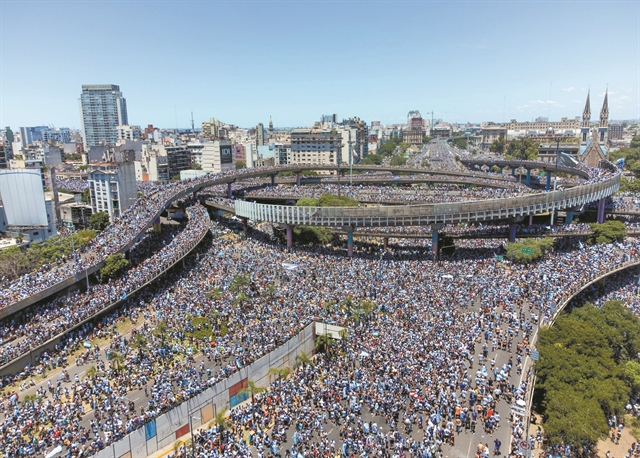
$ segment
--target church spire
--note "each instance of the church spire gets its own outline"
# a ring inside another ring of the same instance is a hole
[[[269,131],[273,132],[274,130],[272,118],[270,115],[269,127]]]
[[[591,114],[590,105],[590,90],[589,90],[584,110],[583,109],[582,122],[582,127],[587,129],[590,125]]]
[[[608,88],[605,93],[603,105],[600,114],[600,128],[604,128],[608,127],[608,119],[609,115],[608,102]]]

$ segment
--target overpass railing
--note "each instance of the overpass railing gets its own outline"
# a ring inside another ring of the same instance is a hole
[[[573,188],[523,196],[469,202],[368,207],[299,207],[263,204],[241,201],[235,203],[236,215],[254,220],[293,225],[370,227],[381,226],[411,226],[442,223],[458,223],[497,220],[522,217],[538,213],[547,212],[582,206],[614,194],[620,186],[620,176],[616,175],[603,181]]]

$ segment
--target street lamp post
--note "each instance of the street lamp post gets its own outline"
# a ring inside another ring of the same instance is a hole
[[[196,417],[197,418],[201,419],[200,415],[196,415],[190,414],[189,416],[190,436],[192,452],[193,456],[195,456],[195,446],[193,434],[192,422],[192,418]]]

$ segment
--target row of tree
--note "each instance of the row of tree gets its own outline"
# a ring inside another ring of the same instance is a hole
[[[51,264],[68,256],[72,253],[72,248],[77,249],[87,244],[97,235],[95,231],[91,230],[83,230],[70,235],[62,235],[53,237],[48,239],[42,243],[34,243],[28,248],[22,249],[16,246],[10,247],[4,250],[0,251],[0,277],[14,278],[34,270],[45,264]],[[20,235],[17,242],[22,243]]]
[[[526,137],[522,139],[515,139],[508,142],[502,136],[491,143],[489,150],[497,154],[504,155],[507,159],[524,160],[536,160],[538,157],[539,142],[535,142],[530,138]]]
[[[615,163],[619,158],[625,158],[625,162],[624,169],[631,172],[636,176],[640,177],[640,135],[636,135],[632,140],[629,148],[621,148],[610,153],[610,160]]]
[[[558,317],[554,326],[541,330],[539,341],[540,359],[536,364],[538,378],[534,398],[538,411],[544,415],[546,436],[552,444],[568,444],[578,447],[586,446],[593,448],[600,438],[608,434],[607,419],[613,414],[621,416],[631,395],[640,393],[640,364],[637,359],[640,349],[640,321],[621,301],[609,301],[601,308],[588,304]]]

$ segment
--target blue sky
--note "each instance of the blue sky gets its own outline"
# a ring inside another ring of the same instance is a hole
[[[597,117],[607,83],[610,91],[610,116],[614,119],[640,118],[640,3],[636,1],[392,1],[58,1],[0,0],[0,127],[51,124],[61,127],[80,127],[78,100],[82,84],[118,84],[127,100],[130,124],[175,127],[188,127],[192,110],[197,125],[211,117],[245,127],[273,119],[276,126],[305,126],[319,119],[321,114],[337,113],[340,119],[353,116],[390,123],[404,122],[408,111],[435,112],[435,117],[454,122],[529,120],[540,115],[555,118],[580,116],[589,86],[592,90],[592,117]]]

